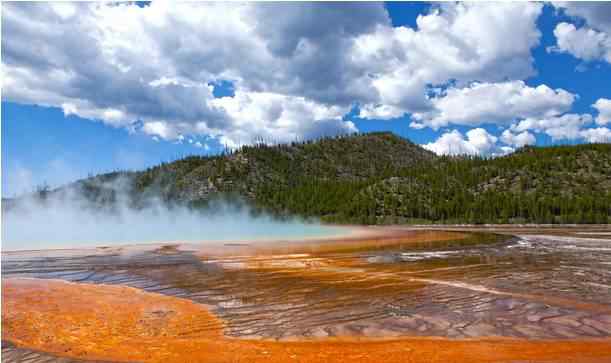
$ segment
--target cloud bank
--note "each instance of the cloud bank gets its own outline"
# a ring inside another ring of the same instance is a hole
[[[279,142],[358,131],[356,125],[345,117],[354,109],[362,119],[392,119],[408,115],[412,127],[437,129],[452,125],[478,127],[487,124],[511,126],[525,120],[548,120],[569,113],[578,94],[543,84],[526,84],[523,80],[536,74],[532,50],[540,44],[541,33],[536,24],[544,6],[539,3],[445,3],[432,5],[429,11],[416,17],[416,27],[393,26],[383,3],[178,3],[155,1],[145,6],[129,3],[3,3],[2,46],[3,99],[12,102],[60,107],[66,115],[75,115],[171,141],[202,134],[230,147],[262,139]],[[561,22],[556,29],[557,51],[570,53],[585,60],[608,58],[608,10],[572,4],[556,5],[571,16],[584,18],[591,29]],[[532,141],[531,136],[516,140],[507,135],[496,140],[510,147]],[[216,97],[223,84],[230,85],[233,94]],[[605,130],[606,111],[599,111],[598,125]],[[573,134],[587,139],[585,129]]]

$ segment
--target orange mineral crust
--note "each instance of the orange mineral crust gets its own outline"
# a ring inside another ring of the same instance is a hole
[[[254,243],[243,241],[225,242],[221,244],[189,244],[189,248],[196,250],[198,255],[205,258],[212,256],[261,256],[291,254],[300,254],[304,253],[318,255],[364,251],[388,248],[396,248],[402,246],[414,246],[418,244],[431,244],[442,241],[457,241],[473,237],[471,233],[446,231],[408,230],[389,227],[384,229],[369,227],[354,227],[350,235],[338,237],[314,238],[309,238],[298,240],[280,240],[258,241]]]
[[[455,340],[436,338],[362,339],[333,339],[302,341],[242,340],[223,337],[223,323],[203,306],[184,299],[143,292],[130,287],[70,283],[59,280],[15,279],[2,280],[2,339],[12,342],[18,346],[69,357],[118,361],[174,362],[435,362],[514,362],[518,361],[543,362],[611,362],[611,339],[548,341],[534,341],[494,338],[466,340]]]

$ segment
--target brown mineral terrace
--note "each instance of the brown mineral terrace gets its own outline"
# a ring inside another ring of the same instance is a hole
[[[116,361],[181,362],[191,361],[208,362],[295,362],[486,362],[519,361],[608,362],[611,357],[611,340],[545,341],[529,341],[513,339],[487,338],[472,340],[451,340],[440,338],[360,339],[340,338],[319,339],[307,341],[283,341],[242,340],[224,337],[222,333],[223,323],[203,306],[184,299],[143,292],[130,287],[68,283],[64,281],[16,278],[3,280],[3,327],[2,338],[22,346],[55,354],[83,359],[99,359]]]
[[[3,362],[32,362],[101,360],[105,361],[248,362],[266,361],[315,362],[351,361],[362,362],[611,362],[611,243],[608,226],[564,229],[497,227],[492,234],[470,226],[446,226],[454,231],[396,227],[356,228],[354,233],[341,237],[275,241],[242,241],[194,244],[177,243],[73,250],[2,252],[2,316]]]

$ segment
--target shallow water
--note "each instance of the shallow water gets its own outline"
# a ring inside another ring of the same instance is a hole
[[[456,338],[495,336],[538,339],[598,338],[611,336],[611,257],[610,240],[539,235],[505,238],[490,234],[478,234],[462,239],[443,231],[404,232],[396,236],[348,241],[344,240],[288,245],[278,250],[255,249],[227,244],[224,251],[204,248],[198,251],[167,248],[129,253],[121,249],[107,249],[81,254],[3,254],[3,275],[62,279],[81,282],[128,285],[149,291],[186,298],[211,306],[213,312],[228,323],[224,334],[237,337],[286,339],[296,337],[357,336],[434,336]],[[435,237],[446,240],[431,242]]]
[[[165,242],[234,241],[247,240],[251,241],[285,239],[297,240],[306,238],[339,236],[348,233],[348,229],[295,220],[281,221],[266,217],[253,217],[244,212],[232,215],[211,216],[179,215],[174,216],[146,214],[121,218],[104,216],[97,218],[90,216],[79,218],[75,216],[38,216],[31,218],[22,216],[4,215],[2,221],[2,251],[95,247]]]

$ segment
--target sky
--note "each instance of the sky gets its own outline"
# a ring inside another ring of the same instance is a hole
[[[285,3],[179,3],[155,1],[132,3],[2,3],[2,197],[11,197],[44,185],[52,187],[93,174],[115,170],[140,169],[193,154],[211,154],[263,140],[272,144],[355,132],[392,131],[439,154],[505,155],[525,145],[572,144],[590,142],[611,142],[611,3]]]

